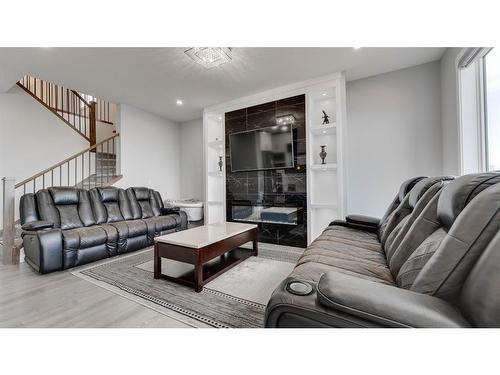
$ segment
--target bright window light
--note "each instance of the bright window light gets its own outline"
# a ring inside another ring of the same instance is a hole
[[[494,48],[484,57],[485,96],[486,114],[486,159],[488,171],[500,170],[500,49]]]

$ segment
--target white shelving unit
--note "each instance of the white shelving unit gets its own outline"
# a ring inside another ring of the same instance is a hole
[[[345,167],[343,155],[346,130],[345,78],[341,72],[296,83],[234,100],[214,106],[205,109],[203,118],[204,138],[205,215],[205,223],[212,223],[225,221],[226,212],[225,189],[226,176],[225,165],[220,173],[218,167],[219,155],[225,163],[224,114],[231,111],[302,94],[306,94],[306,122],[307,138],[306,151],[307,173],[307,221],[308,243],[316,239],[332,220],[345,217],[346,202],[345,185]],[[323,144],[327,153],[325,164],[321,164],[320,151]],[[330,116],[328,125],[322,125],[322,109]]]
[[[205,209],[204,207],[205,224],[217,223],[225,221],[225,154],[224,113],[216,111],[205,111],[203,116],[204,158],[205,188]],[[221,157],[224,164],[221,172],[219,169],[219,157]]]
[[[306,92],[307,157],[308,203],[308,242],[310,243],[319,236],[331,221],[344,217],[345,211],[345,202],[343,148],[345,120],[345,81],[343,76],[339,75],[338,79],[334,79],[309,88]],[[323,165],[320,156],[321,146],[325,146],[327,154]],[[323,124],[323,109],[329,116],[329,124]]]

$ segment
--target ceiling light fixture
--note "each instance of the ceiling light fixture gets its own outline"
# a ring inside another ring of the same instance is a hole
[[[183,101],[179,99],[177,101],[176,99],[176,104],[180,106],[181,105],[183,104]]]
[[[232,59],[232,52],[231,48],[227,47],[192,47],[183,52],[188,56],[196,62],[208,69],[216,67],[231,61]]]
[[[295,118],[293,114],[288,114],[290,115],[277,116],[276,119],[276,124],[279,125],[286,125],[295,123]]]
[[[362,48],[363,47],[355,46],[357,47],[353,47],[353,49],[357,50]]]

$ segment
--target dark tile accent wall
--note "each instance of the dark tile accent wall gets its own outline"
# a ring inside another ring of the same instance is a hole
[[[226,203],[227,210],[226,217],[227,221],[232,221],[232,202],[243,201],[253,205],[278,206],[291,206],[301,208],[297,225],[288,225],[260,223],[259,226],[261,242],[301,247],[307,247],[307,204],[306,194],[307,190],[306,175],[306,140],[305,117],[305,95],[301,95],[225,113],[226,153]],[[231,162],[229,144],[229,133],[268,127],[276,125],[276,117],[291,114],[296,118],[293,125],[294,143],[294,168],[241,172],[231,172]]]

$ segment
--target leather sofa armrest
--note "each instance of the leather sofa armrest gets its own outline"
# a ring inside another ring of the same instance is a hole
[[[317,302],[327,308],[338,311],[368,321],[388,327],[434,327],[441,328],[466,327],[471,326],[454,307],[443,300],[432,296],[418,293],[408,290],[363,279],[333,271],[329,271],[321,277],[317,288]]]
[[[346,222],[356,224],[369,226],[378,227],[379,223],[380,223],[380,219],[378,218],[368,216],[360,215],[350,215],[346,216]]]
[[[185,211],[180,210],[178,213],[179,217],[180,217],[181,223],[178,229],[180,232],[180,230],[184,230],[188,228],[188,222],[187,215]]]
[[[54,224],[54,223],[46,221],[40,221],[42,220],[38,221],[35,221],[27,223],[21,226],[24,231],[34,231],[53,228]]]
[[[62,231],[58,228],[35,231],[23,231],[23,246],[27,262],[31,264],[38,272],[43,274],[63,269],[63,248]]]
[[[342,226],[350,228],[355,229],[361,230],[373,233],[377,233],[378,229],[379,228],[371,225],[366,225],[349,222],[340,220],[335,220],[328,225],[333,226]]]

